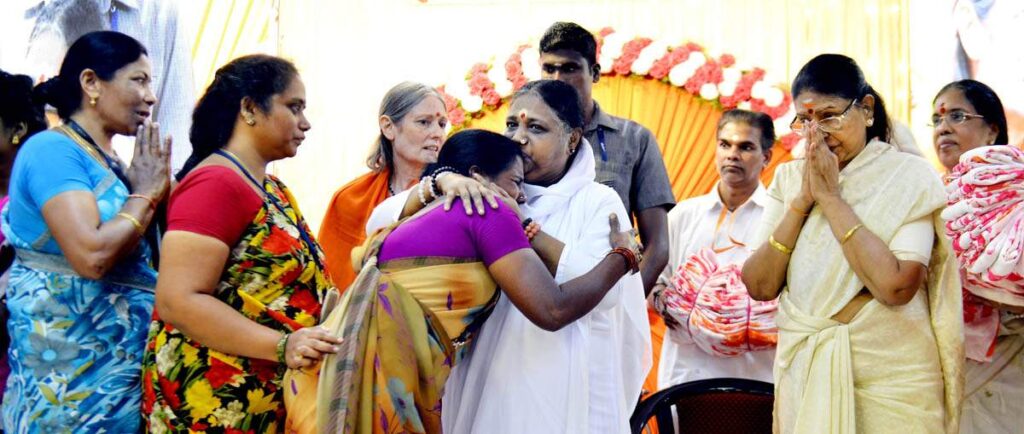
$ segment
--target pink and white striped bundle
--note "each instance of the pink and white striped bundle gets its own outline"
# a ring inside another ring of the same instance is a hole
[[[654,297],[654,308],[664,316],[674,321],[679,325],[667,331],[682,342],[692,342],[698,347],[709,354],[722,357],[736,356],[747,352],[772,349],[777,345],[777,328],[774,320],[777,309],[777,300],[762,302],[751,299],[740,277],[740,264],[719,265],[714,251],[704,247],[678,268],[666,289]]]
[[[942,214],[960,266],[964,289],[964,311],[967,357],[979,361],[990,361],[999,327],[999,313],[978,298],[1007,305],[1024,306],[1024,197],[1024,152],[1012,146],[986,146],[966,152],[947,177],[947,207]]]

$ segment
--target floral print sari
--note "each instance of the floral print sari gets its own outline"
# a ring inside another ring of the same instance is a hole
[[[9,206],[2,213],[3,231],[16,251],[16,259],[10,270],[7,304],[10,315],[7,325],[11,338],[9,357],[11,370],[4,398],[4,428],[8,433],[95,432],[138,432],[140,396],[139,368],[147,328],[153,307],[156,272],[151,266],[149,245],[143,242],[97,281],[77,275],[65,256],[44,251],[43,247],[52,242],[52,235],[47,228],[37,239],[27,240],[11,229]],[[113,219],[128,198],[129,191],[123,182],[91,152],[88,144],[66,128],[57,128],[65,135],[49,135],[52,140],[73,140],[95,159],[86,161],[105,176],[92,187],[101,222]],[[31,176],[59,176],[55,173],[35,173]]]
[[[282,401],[281,380],[286,367],[275,362],[222,353],[198,343],[154,314],[143,364],[143,397],[142,410],[148,432],[181,432],[275,433],[284,427],[285,410]],[[297,209],[292,195],[280,181],[268,174],[265,186],[266,194],[263,205],[230,254],[215,297],[257,323],[286,333],[318,324],[320,316],[321,303],[326,291],[333,290],[321,264],[323,254],[315,243],[303,242],[309,230]]]

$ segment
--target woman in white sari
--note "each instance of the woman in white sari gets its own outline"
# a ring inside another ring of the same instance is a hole
[[[594,310],[573,324],[552,333],[535,326],[505,298],[501,299],[476,339],[472,353],[454,369],[446,385],[442,414],[445,433],[628,433],[628,419],[640,395],[641,386],[650,366],[650,340],[642,285],[639,274],[623,277]],[[582,112],[576,92],[571,86],[555,81],[545,80],[526,84],[513,99],[508,118],[506,135],[521,143],[527,159],[525,192],[528,198],[522,212],[540,224],[545,232],[565,243],[554,280],[565,282],[589,271],[608,250],[606,219],[611,212],[628,222],[625,208],[614,190],[595,182],[595,161],[591,147],[582,139]]]
[[[785,433],[957,433],[963,382],[962,308],[957,267],[939,215],[946,201],[939,175],[922,158],[899,152],[887,142],[890,127],[880,96],[865,82],[860,68],[849,57],[827,54],[816,57],[802,68],[792,85],[796,115],[791,128],[804,134],[808,143],[807,159],[780,165],[768,193],[759,240],[766,240],[745,263],[742,277],[753,299],[780,299],[778,316],[779,340],[774,374],[776,385],[775,431]]]

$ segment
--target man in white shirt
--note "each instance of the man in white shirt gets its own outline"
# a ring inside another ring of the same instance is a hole
[[[720,180],[710,193],[680,202],[668,214],[670,251],[668,265],[662,273],[654,290],[655,295],[669,283],[677,268],[703,248],[710,248],[716,253],[719,264],[742,264],[757,246],[747,242],[756,232],[767,194],[759,178],[771,157],[771,149],[775,140],[773,122],[766,114],[736,109],[726,112],[718,123],[715,160]],[[680,340],[673,320],[665,319],[669,329],[664,340],[658,371],[658,389],[690,381],[722,377],[743,378],[772,382],[772,367],[775,350],[748,352],[731,358],[709,354],[691,342]]]

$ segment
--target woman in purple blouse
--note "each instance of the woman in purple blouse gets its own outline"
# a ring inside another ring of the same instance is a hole
[[[610,243],[613,251],[589,273],[558,286],[551,274],[562,251],[562,244],[521,219],[517,204],[526,201],[521,190],[524,179],[523,158],[519,144],[501,135],[481,130],[466,130],[451,136],[440,152],[438,162],[426,169],[420,198],[429,204],[417,213],[375,234],[352,255],[363,264],[358,278],[323,324],[343,337],[338,354],[328,356],[321,364],[318,397],[309,392],[317,384],[309,372],[297,371],[287,376],[286,399],[289,414],[287,429],[302,432],[359,430],[369,424],[377,429],[429,433],[440,432],[441,397],[450,369],[464,356],[475,331],[481,326],[502,293],[533,322],[546,330],[558,330],[592,310],[620,277],[635,269],[639,248],[630,232],[619,232],[617,217],[610,216]],[[482,215],[446,211],[441,200],[428,201],[432,183],[440,173],[453,173],[491,184],[506,199]]]

